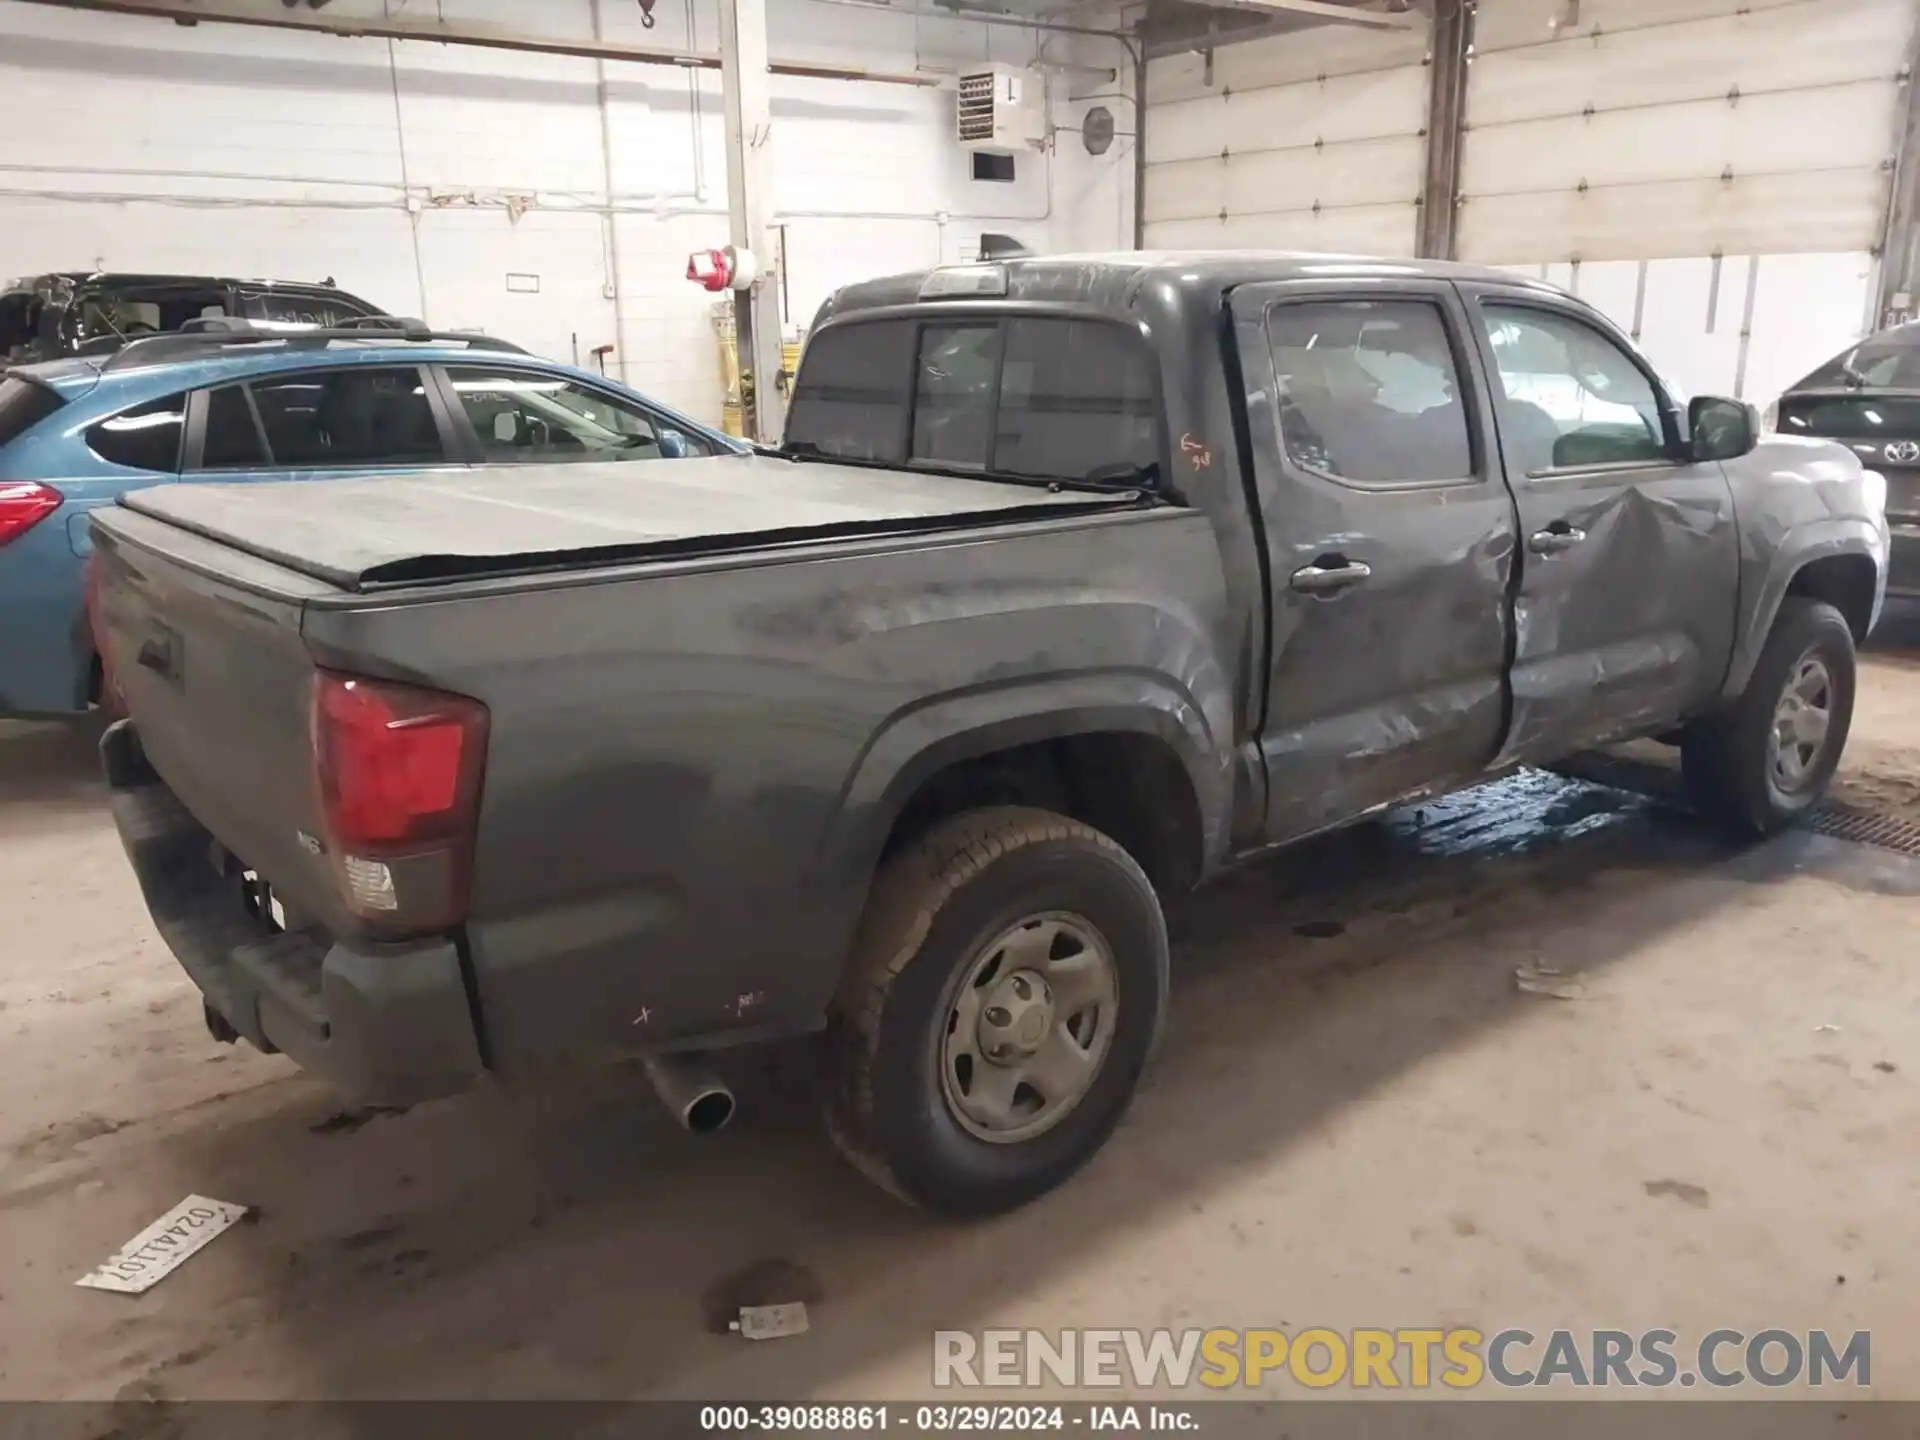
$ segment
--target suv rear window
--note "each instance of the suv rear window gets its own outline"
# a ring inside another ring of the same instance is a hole
[[[1149,472],[1159,459],[1158,408],[1150,354],[1140,337],[1115,323],[1052,317],[954,316],[850,322],[826,329],[810,340],[795,389],[786,436],[789,448],[836,458],[1063,480],[1127,480]]]
[[[4,446],[60,408],[64,402],[56,392],[41,383],[16,376],[0,380],[0,446]]]

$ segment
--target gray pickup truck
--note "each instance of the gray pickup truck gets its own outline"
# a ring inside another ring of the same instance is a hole
[[[1838,762],[1855,696],[1854,648],[1878,618],[1888,551],[1883,480],[1837,444],[1762,435],[1751,406],[1716,398],[1680,403],[1615,327],[1574,297],[1513,275],[1450,265],[1242,253],[1025,259],[874,281],[835,294],[811,332],[780,451],[622,467],[591,464],[277,486],[178,485],[136,493],[97,517],[92,620],[128,715],[102,741],[116,820],[158,928],[205,996],[211,1031],[286,1055],[368,1099],[402,1103],[584,1060],[638,1058],[690,1127],[721,1123],[733,1105],[702,1053],[810,1033],[832,1133],[859,1167],[906,1199],[957,1214],[1006,1209],[1059,1184],[1105,1142],[1136,1088],[1169,1004],[1163,901],[1241,859],[1399,803],[1626,737],[1671,736],[1701,810],[1752,835],[1776,830],[1816,803]]]

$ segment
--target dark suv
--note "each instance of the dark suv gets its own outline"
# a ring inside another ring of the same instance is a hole
[[[241,280],[200,276],[65,272],[26,277],[9,282],[0,293],[0,368],[112,349],[130,339],[181,329],[187,322],[215,317],[243,318],[261,324],[330,328],[386,312],[326,281],[317,283]]]
[[[1888,595],[1920,599],[1920,320],[1892,327],[1858,342],[1786,389],[1773,409],[1773,426],[1783,434],[1829,438],[1852,448],[1864,466],[1885,476],[1885,508],[1891,534]]]

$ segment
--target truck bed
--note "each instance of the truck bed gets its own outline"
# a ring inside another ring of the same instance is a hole
[[[189,484],[155,488],[126,496],[123,506],[344,591],[362,592],[448,580],[701,554],[846,535],[908,533],[977,521],[1027,519],[1137,502],[1136,496],[745,455],[669,461],[583,463],[492,468],[461,473],[268,484]]]

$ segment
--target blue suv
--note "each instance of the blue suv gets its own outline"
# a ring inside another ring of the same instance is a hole
[[[727,453],[742,444],[663,408],[604,376],[538,358],[488,336],[435,334],[414,323],[296,332],[257,330],[242,320],[135,341],[104,358],[76,358],[14,368],[0,378],[0,717],[76,714],[100,697],[100,673],[84,613],[88,512],[128,491],[181,480],[256,483],[581,460],[641,460]]]

